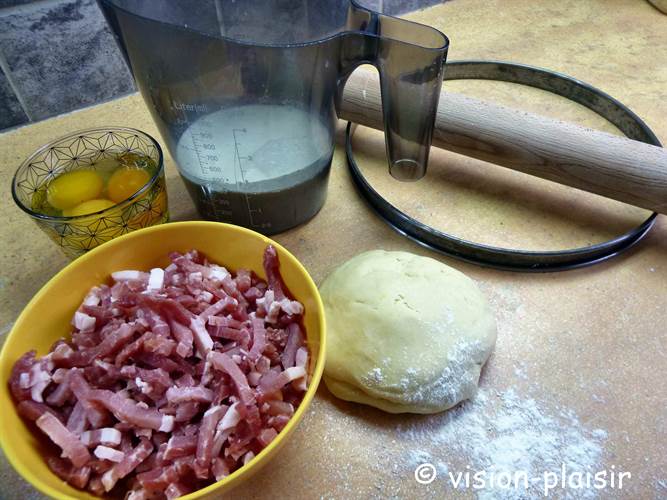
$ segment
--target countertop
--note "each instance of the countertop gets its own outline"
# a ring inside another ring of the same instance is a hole
[[[662,215],[648,237],[634,250],[603,264],[580,270],[548,274],[521,274],[485,269],[430,252],[396,234],[370,211],[352,187],[341,146],[334,156],[327,203],[311,222],[275,237],[301,260],[318,283],[336,266],[357,253],[371,249],[404,250],[434,257],[474,278],[488,297],[499,323],[497,346],[484,370],[476,399],[444,414],[428,417],[389,415],[373,409],[336,400],[323,385],[297,432],[279,455],[261,474],[232,493],[233,498],[382,498],[461,497],[499,498],[538,497],[544,486],[545,473],[583,473],[563,489],[560,476],[552,496],[570,498],[667,498],[667,222]],[[501,59],[545,67],[578,77],[613,95],[643,118],[662,141],[667,141],[667,17],[646,2],[635,0],[541,1],[455,0],[405,17],[441,28],[451,39],[450,59]],[[355,142],[365,173],[386,196],[412,215],[460,236],[494,244],[535,249],[555,249],[601,241],[639,222],[647,212],[443,151],[433,152],[428,178],[413,184],[396,183],[386,174],[380,133],[359,129]],[[69,131],[102,125],[126,125],[159,136],[140,97],[135,95],[0,134],[0,183],[6,191],[2,201],[0,276],[0,334],[6,335],[18,314],[38,289],[68,262],[56,247],[13,203],[8,191],[14,170],[35,148]],[[538,92],[501,84],[448,82],[447,89],[608,130],[613,129],[584,109]],[[196,219],[196,214],[170,157],[166,160],[171,220]],[[17,476],[3,457],[0,461],[0,497],[6,499],[42,498]],[[586,472],[627,472],[621,488],[577,489]],[[432,463],[439,475],[430,485],[417,484],[413,471],[422,463]],[[508,488],[498,473],[491,489],[492,473],[511,472],[519,489]],[[474,489],[472,473],[484,472],[487,489]],[[535,481],[528,493],[524,492],[522,472]],[[342,122],[337,139],[342,145]],[[452,484],[461,474],[458,489]]]

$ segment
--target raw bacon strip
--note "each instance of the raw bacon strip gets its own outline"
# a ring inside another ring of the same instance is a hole
[[[187,422],[199,413],[199,404],[196,402],[186,402],[178,405],[175,415],[175,422]]]
[[[304,347],[300,347],[297,351],[296,355],[295,366],[300,367],[307,371],[308,357],[308,350]],[[296,390],[305,392],[307,389],[307,376],[305,375],[298,379],[293,382],[293,386]]]
[[[272,400],[267,402],[268,408],[267,413],[273,416],[282,415],[291,416],[294,412],[294,408],[292,404],[282,401],[276,400]]]
[[[150,277],[149,273],[139,271],[135,270],[125,270],[123,271],[116,271],[111,274],[112,279],[117,282],[124,281],[139,281],[148,283],[149,277]]]
[[[200,357],[205,358],[207,354],[213,347],[213,342],[208,332],[205,327],[205,322],[200,318],[193,318],[190,322],[190,328],[193,333],[194,342]]]
[[[82,405],[85,410],[85,414],[87,419],[93,427],[101,427],[107,420],[107,415],[106,411],[90,401],[90,395],[92,390],[79,370],[71,371],[70,378],[70,386],[78,401]]]
[[[213,463],[211,467],[211,471],[215,478],[217,482],[230,474],[229,468],[223,459],[217,457],[213,459]]]
[[[199,314],[199,318],[205,323],[211,316],[216,315],[222,312],[226,309],[235,309],[238,305],[238,301],[232,297],[226,297],[223,299],[219,300]]]
[[[69,386],[69,370],[63,370],[66,374],[62,375],[61,368],[56,371],[61,373],[57,374],[62,377],[62,380],[54,391],[46,397],[46,401],[49,405],[61,407],[73,396],[73,394]],[[55,383],[56,373],[54,373],[53,380]]]
[[[231,378],[236,388],[240,398],[246,405],[254,404],[255,398],[252,390],[245,375],[234,361],[226,354],[213,351],[209,353],[208,358],[209,362],[217,369],[226,372]]]
[[[220,422],[219,431],[225,431],[229,429],[233,429],[237,425],[241,419],[241,415],[238,411],[239,403],[234,403],[227,411]]]
[[[249,357],[251,360],[255,360],[259,359],[267,344],[266,339],[266,331],[264,325],[264,321],[259,318],[252,318],[253,343],[252,347],[249,353]]]
[[[55,417],[48,412],[41,415],[35,422],[37,426],[43,432],[56,444],[61,448],[65,457],[69,458],[73,465],[77,467],[83,467],[91,458],[87,449],[75,434],[71,432]]]
[[[106,492],[110,491],[115,485],[117,481],[125,477],[129,474],[142,462],[148,457],[153,450],[153,446],[149,440],[142,438],[138,446],[134,448],[131,452],[125,454],[124,460],[114,466],[102,475],[101,481]]]
[[[114,363],[117,367],[123,366],[126,362],[130,358],[137,353],[142,349],[144,341],[149,332],[147,332],[137,339],[125,345],[122,349],[116,356]]]
[[[142,311],[149,325],[152,332],[157,335],[164,336],[170,336],[170,328],[168,324],[163,320],[161,316],[150,309],[146,309]]]
[[[272,428],[266,428],[261,431],[257,438],[258,442],[264,447],[269,446],[267,445],[277,437],[277,432]]]
[[[176,352],[181,358],[186,358],[192,355],[193,349],[193,335],[192,330],[186,326],[178,322],[170,319],[169,323],[172,333],[178,344],[176,348]]]
[[[122,435],[120,431],[114,428],[102,428],[83,432],[80,437],[83,444],[89,447],[100,445],[111,446],[116,446],[120,444]]]
[[[288,339],[281,357],[281,361],[284,368],[289,368],[295,365],[296,353],[299,348],[304,344],[303,336],[301,329],[297,323],[292,323],[287,327],[288,335]]]
[[[30,372],[30,392],[32,400],[42,404],[44,401],[42,395],[43,391],[47,388],[51,381],[51,376],[49,372],[44,369],[43,362],[39,362],[32,365]]]
[[[73,326],[80,331],[85,332],[89,332],[94,330],[96,323],[96,318],[85,313],[84,312],[76,311],[73,318],[72,322],[72,326]]]
[[[23,400],[17,406],[17,412],[23,417],[31,421],[36,421],[43,413],[49,413],[60,420],[62,417],[59,415],[51,408],[45,404],[36,402],[32,400]]]
[[[170,483],[167,487],[164,492],[167,500],[172,500],[185,495],[192,491],[187,487],[179,482],[173,482],[175,483]]]
[[[240,330],[239,329],[221,326],[217,326],[212,329],[211,334],[213,336],[247,344],[249,343],[250,335],[246,329]]]
[[[277,253],[275,249],[272,245],[269,245],[264,253],[263,260],[263,265],[267,278],[269,289],[273,290],[276,300],[281,300],[286,297],[285,292],[286,288],[282,280],[279,270],[279,261]]]
[[[107,390],[96,390],[91,392],[90,399],[108,409],[118,420],[134,425],[141,428],[147,428],[163,432],[168,432],[173,429],[174,417],[162,414],[157,409],[144,408],[130,399],[125,397],[121,394],[112,392]]]
[[[187,401],[193,401],[205,403],[210,403],[213,398],[213,391],[204,387],[198,386],[196,387],[170,387],[166,393],[167,400],[171,403],[176,404]]]
[[[306,376],[306,372],[304,367],[299,367],[295,366],[278,373],[272,371],[262,377],[259,387],[263,394],[271,394],[283,388],[284,386],[293,381]]]
[[[227,327],[235,329],[240,329],[243,323],[239,321],[232,318],[219,316],[208,316],[208,323],[213,326],[218,326]]]
[[[145,491],[163,491],[170,484],[177,481],[188,473],[193,466],[193,456],[178,459],[172,464],[166,467],[160,467],[137,475],[137,481]]]
[[[82,433],[86,430],[88,423],[86,416],[86,411],[83,404],[80,399],[75,405],[72,410],[68,418],[66,426],[68,430],[78,435]]]
[[[47,457],[47,466],[59,477],[63,480],[75,487],[81,489],[85,488],[91,473],[91,468],[87,466],[78,468],[72,466],[69,462],[57,457]]]
[[[217,425],[227,410],[227,407],[217,406],[212,406],[204,413],[201,424],[199,428],[196,455],[196,459],[197,465],[205,471],[204,479],[208,476],[208,470],[212,457],[212,447]]]
[[[182,456],[186,456],[194,454],[197,448],[197,443],[198,439],[197,436],[188,436],[185,435],[181,436],[172,436],[167,443],[163,456],[164,460],[169,461]]]
[[[147,332],[144,336],[143,348],[148,352],[157,354],[166,357],[170,356],[176,347],[176,343],[172,340],[164,336],[155,334],[154,332]]]
[[[112,462],[118,463],[122,462],[125,456],[123,452],[102,445],[98,445],[94,450],[94,454],[100,459],[104,460],[108,460]]]

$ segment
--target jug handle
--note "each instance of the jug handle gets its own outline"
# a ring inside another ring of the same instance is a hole
[[[344,85],[352,71],[361,64],[370,64],[376,67],[379,73],[386,148],[390,174],[398,180],[417,180],[425,176],[442,81],[443,72],[449,41],[443,33],[432,27],[377,13],[361,6],[352,0],[348,17],[349,27],[358,30],[341,33],[341,67],[336,104],[338,109]]]

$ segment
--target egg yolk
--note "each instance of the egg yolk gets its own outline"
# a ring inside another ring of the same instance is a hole
[[[117,203],[124,201],[142,188],[150,180],[149,175],[147,171],[129,167],[123,167],[118,169],[113,173],[108,182],[107,189],[108,198]]]
[[[106,199],[91,199],[83,202],[75,206],[75,207],[63,210],[63,215],[67,217],[72,217],[84,215],[99,212],[115,205],[115,203]]]
[[[54,208],[62,210],[74,207],[86,201],[98,198],[102,192],[103,188],[103,181],[99,174],[91,170],[76,170],[60,175],[51,181],[47,188],[47,201]]]

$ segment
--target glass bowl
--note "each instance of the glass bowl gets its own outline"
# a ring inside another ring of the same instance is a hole
[[[167,222],[169,218],[162,151],[157,141],[148,134],[131,128],[119,127],[102,127],[75,132],[44,145],[23,162],[15,174],[12,184],[12,194],[15,201],[62,250],[67,256],[73,259],[109,240],[137,229]],[[99,173],[114,160],[120,158],[137,158],[136,164],[146,168],[149,180],[127,198],[103,210],[83,215],[65,216],[47,203],[47,188],[54,179],[65,173],[77,170],[94,170]]]

